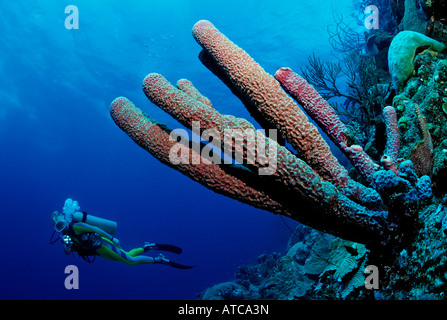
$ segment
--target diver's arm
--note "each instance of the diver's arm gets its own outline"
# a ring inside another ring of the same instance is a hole
[[[96,233],[105,238],[112,241],[119,246],[119,242],[117,238],[115,238],[111,235],[105,231],[98,227],[93,226],[82,222],[75,222],[77,223],[73,223],[72,228],[73,226],[73,231],[77,234],[79,234],[83,232],[92,232]]]

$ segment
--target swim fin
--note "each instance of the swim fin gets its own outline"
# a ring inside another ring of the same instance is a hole
[[[172,261],[168,261],[170,262],[166,263],[172,267],[180,269],[191,269],[197,266],[197,265],[190,266],[184,265],[177,263],[176,263]]]
[[[181,254],[182,252],[182,248],[173,245],[167,244],[155,244],[156,246],[157,247],[153,249],[156,250],[157,250],[170,252],[178,254]]]
[[[192,266],[183,265],[172,261],[166,258],[164,255],[160,254],[158,257],[154,258],[155,262],[155,263],[159,263],[171,266],[172,267],[180,269],[190,269],[196,267],[196,265]]]
[[[172,245],[168,244],[148,243],[146,242],[144,246],[143,247],[145,251],[146,252],[150,250],[155,250],[171,252],[173,253],[180,254],[182,253],[182,249],[179,247]]]

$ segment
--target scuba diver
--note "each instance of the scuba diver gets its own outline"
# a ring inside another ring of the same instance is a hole
[[[64,250],[67,255],[72,254],[75,252],[87,262],[93,262],[96,256],[115,261],[120,261],[129,265],[134,265],[155,263],[164,264],[181,269],[190,269],[196,266],[187,266],[171,261],[161,254],[157,257],[153,257],[142,255],[144,253],[153,250],[157,250],[170,252],[178,254],[182,253],[182,249],[176,246],[168,244],[159,244],[146,242],[143,246],[133,249],[127,252],[121,248],[119,240],[111,235],[115,233],[117,226],[116,222],[90,215],[83,211],[77,211],[80,209],[77,202],[67,198],[62,214],[55,210],[51,215],[51,219],[54,229],[50,242],[52,244],[61,238],[64,245]],[[56,232],[62,234],[57,239],[53,240],[54,236]]]

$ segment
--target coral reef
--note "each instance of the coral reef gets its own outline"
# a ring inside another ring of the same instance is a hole
[[[443,53],[437,54],[430,51],[426,51],[414,56],[414,74],[408,81],[402,92],[393,98],[393,105],[396,110],[401,136],[401,143],[400,158],[413,160],[416,172],[420,175],[425,174],[432,178],[434,194],[441,196],[447,192],[447,129],[445,125],[447,115],[443,110],[443,105],[447,99],[447,61]]]
[[[225,282],[216,285],[205,290],[200,296],[201,299],[206,300],[239,300],[246,299],[250,298],[246,289],[241,285],[235,282]]]
[[[382,299],[395,298],[412,288],[403,275],[403,264],[413,263],[413,274],[419,274],[427,267],[443,273],[446,221],[444,203],[433,197],[432,178],[436,196],[444,194],[447,159],[444,105],[447,101],[447,65],[443,55],[429,50],[419,54],[414,44],[398,59],[391,58],[393,65],[390,70],[400,89],[391,106],[381,107],[385,139],[380,163],[369,156],[361,145],[353,144],[355,140],[330,104],[304,79],[289,68],[280,68],[273,78],[242,49],[232,42],[209,22],[201,20],[193,27],[193,36],[203,49],[199,56],[201,61],[230,87],[269,135],[265,135],[246,119],[223,114],[186,79],[180,80],[175,87],[160,74],[152,73],[143,80],[143,89],[148,99],[201,137],[203,142],[190,142],[181,130],[172,130],[150,118],[125,97],[114,99],[109,110],[116,124],[138,144],[162,162],[214,191],[258,208],[289,217],[315,229],[302,226],[294,234],[285,253],[259,256],[257,265],[240,267],[236,273],[236,280],[213,286],[201,294],[201,299],[272,299],[361,298]],[[339,161],[308,117],[313,119],[346,156],[360,175],[360,184]],[[417,284],[425,293],[442,298],[438,293],[446,284],[444,275],[422,278]],[[379,292],[365,288],[365,268],[370,264],[380,264],[381,286],[384,290]],[[420,250],[434,239],[436,251],[419,254]],[[234,159],[231,164],[227,163],[208,143]],[[422,39],[426,45],[432,44],[440,51],[444,48],[418,35],[410,38]],[[410,67],[412,71],[404,76],[396,76],[398,69]],[[401,51],[390,49],[389,54],[397,56]],[[414,292],[411,297],[420,298],[421,294]],[[274,139],[275,128],[281,139]]]
[[[446,299],[447,281],[447,196],[442,197],[447,191],[446,185],[447,155],[447,135],[445,123],[447,114],[444,110],[447,99],[447,61],[444,55],[427,50],[416,54],[411,61],[414,66],[414,71],[393,101],[393,108],[384,108],[384,118],[386,125],[387,145],[383,153],[391,155],[391,159],[382,159],[382,165],[389,170],[379,170],[374,173],[373,185],[388,205],[388,223],[398,225],[411,223],[408,228],[412,233],[412,239],[400,248],[398,254],[387,262],[381,261],[380,272],[380,287],[376,290],[367,289],[365,285],[365,267],[377,261],[374,253],[366,246],[337,238],[300,226],[291,238],[289,245],[283,255],[291,257],[295,264],[290,266],[296,268],[288,274],[297,274],[296,279],[297,285],[306,278],[306,291],[296,295],[286,286],[277,285],[269,287],[269,291],[260,290],[279,278],[292,282],[279,269],[277,265],[272,266],[270,271],[258,276],[256,282],[241,281],[241,272],[236,273],[236,281],[247,288],[247,297],[253,294],[258,299],[414,299],[433,300]],[[247,273],[257,269],[255,265],[248,268],[240,267]],[[413,219],[401,220],[402,216],[413,217]],[[436,197],[432,199],[432,186]],[[281,256],[276,255],[275,261],[279,261]],[[388,161],[394,165],[388,167]],[[403,206],[409,210],[402,210]]]
[[[209,288],[199,295],[199,299],[220,299],[223,295],[221,287],[225,288],[230,284],[233,289],[238,284],[241,294],[238,299],[248,299],[299,300],[321,298],[338,298],[343,299],[365,285],[364,270],[369,252],[364,245],[340,239],[299,224],[290,240],[288,248],[284,254],[274,253],[268,255],[264,254],[258,257],[258,265],[247,265],[239,267],[235,274],[235,280]]]
[[[234,281],[229,283],[240,285],[238,300],[262,299],[285,300],[329,299],[406,300],[444,300],[447,286],[447,198],[432,204],[420,212],[419,220],[423,222],[414,242],[410,244],[397,255],[393,261],[380,270],[380,283],[377,289],[369,289],[365,287],[366,268],[374,259],[368,249],[363,245],[331,236],[301,225],[296,228],[284,253],[263,254],[258,259],[258,264],[241,266],[236,272]],[[209,288],[199,295],[199,299],[216,299],[209,295]],[[219,292],[218,299],[223,296]],[[235,295],[229,295],[232,300]],[[219,288],[218,285],[211,288]]]

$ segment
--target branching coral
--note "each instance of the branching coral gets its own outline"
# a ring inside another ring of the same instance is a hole
[[[117,98],[111,105],[111,114],[116,124],[137,143],[161,161],[214,191],[265,210],[287,216],[318,229],[351,240],[375,246],[386,246],[391,252],[407,231],[400,227],[410,225],[396,222],[410,219],[411,207],[417,204],[417,193],[411,185],[391,171],[382,171],[363,151],[361,147],[351,144],[346,137],[342,123],[324,99],[306,81],[299,81],[295,97],[310,115],[320,119],[319,124],[349,156],[353,163],[377,191],[354,181],[332,153],[328,145],[301,109],[283,89],[278,81],[258,64],[242,49],[237,46],[207,21],[200,21],[193,27],[193,36],[203,48],[202,59],[207,60],[236,94],[241,97],[247,107],[264,119],[265,129],[276,129],[297,151],[298,155],[269,137],[264,136],[248,120],[220,114],[206,98],[195,89],[189,81],[181,80],[175,88],[162,75],[151,73],[143,81],[144,92],[151,101],[191,129],[233,157],[239,156],[237,164],[225,164],[206,146],[191,142],[152,120],[125,98]],[[403,196],[410,193],[416,195],[415,201],[409,196],[405,197],[407,209],[401,208],[397,192]],[[393,218],[403,212],[401,219],[389,219],[385,206],[392,208]],[[229,146],[225,137],[229,131],[234,134]],[[289,69],[279,69],[278,79],[281,72]],[[319,113],[319,106],[326,108]],[[388,172],[395,176],[390,179]]]

